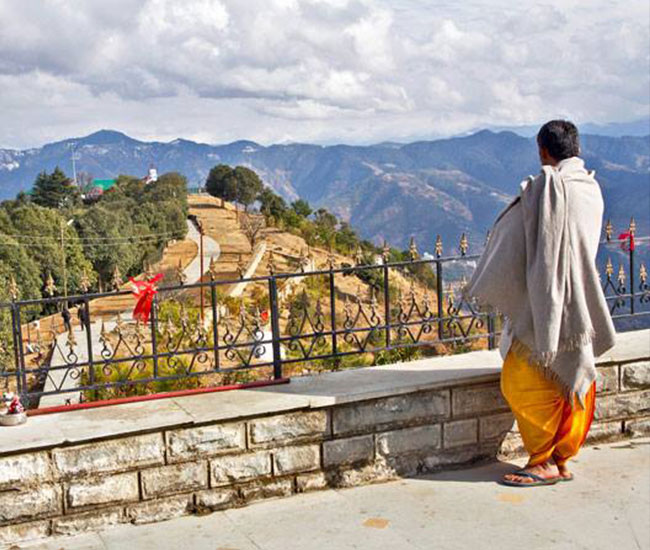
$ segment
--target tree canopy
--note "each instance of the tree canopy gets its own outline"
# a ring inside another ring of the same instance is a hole
[[[56,167],[50,175],[44,171],[38,175],[34,184],[32,195],[32,201],[36,204],[40,206],[60,209],[73,207],[79,202],[80,196],[79,191],[75,184],[69,179],[59,167]]]

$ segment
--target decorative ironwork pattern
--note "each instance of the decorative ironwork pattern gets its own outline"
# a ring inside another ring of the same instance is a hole
[[[359,248],[354,255],[355,265],[337,265],[337,259],[330,249],[322,267],[315,271],[315,257],[310,249],[301,250],[295,273],[278,273],[273,250],[267,255],[267,275],[245,279],[243,259],[239,256],[235,280],[219,281],[216,260],[210,262],[207,281],[190,285],[177,273],[178,284],[160,288],[154,300],[150,321],[145,325],[130,318],[130,312],[100,313],[94,302],[131,294],[122,288],[122,276],[115,265],[109,292],[89,294],[95,275],[82,272],[79,285],[83,295],[62,297],[50,272],[44,276],[45,299],[21,301],[19,284],[11,277],[6,292],[12,302],[0,304],[0,318],[11,330],[0,334],[0,382],[3,388],[20,392],[32,407],[42,395],[77,395],[98,400],[107,395],[167,391],[179,383],[215,385],[233,381],[283,377],[291,364],[331,359],[337,364],[347,355],[366,356],[406,347],[414,347],[465,346],[473,342],[492,349],[498,342],[498,315],[484,311],[462,296],[462,286],[479,256],[469,254],[470,238],[463,233],[454,256],[443,257],[443,242],[439,234],[432,243],[433,255],[419,252],[414,238],[409,242],[407,261],[391,262],[391,248],[385,243],[374,261]],[[615,238],[615,228],[607,222],[598,260],[603,267],[602,286],[614,321],[650,316],[650,290],[647,267],[649,238],[636,235],[636,223],[631,219],[624,241]],[[62,331],[61,313],[65,304],[79,319]],[[243,298],[228,298],[228,289],[243,285],[248,289]],[[34,325],[35,312],[45,309],[58,312]],[[209,298],[198,312],[195,298],[200,292]]]

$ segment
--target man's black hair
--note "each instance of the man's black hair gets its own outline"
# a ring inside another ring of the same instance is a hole
[[[572,122],[565,120],[553,120],[544,124],[539,131],[537,135],[537,142],[540,147],[544,147],[555,160],[560,161],[573,156],[578,156],[580,152],[578,129]]]

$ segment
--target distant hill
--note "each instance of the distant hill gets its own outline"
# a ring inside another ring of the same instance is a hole
[[[87,171],[97,178],[109,178],[120,174],[145,175],[150,164],[155,164],[159,172],[178,171],[186,175],[191,185],[202,185],[210,168],[219,163],[247,165],[257,171],[270,186],[289,199],[304,198],[314,205],[327,207],[349,222],[365,237],[377,242],[385,238],[394,245],[404,247],[411,235],[415,235],[421,250],[431,249],[436,234],[441,234],[448,250],[462,232],[467,232],[472,246],[480,246],[495,215],[517,191],[518,184],[526,175],[538,173],[539,165],[534,140],[506,131],[496,133],[485,130],[468,136],[406,144],[386,143],[370,146],[290,144],[263,146],[248,140],[215,146],[179,139],[167,143],[138,141],[118,132],[103,130],[82,138],[66,140],[23,151],[0,149],[0,199],[13,198],[19,191],[31,188],[36,174],[44,169],[51,170],[57,165],[71,174],[71,143],[75,145],[77,170]],[[625,227],[632,215],[636,218],[639,232],[647,234],[650,229],[650,137],[585,135],[582,139],[583,154],[589,167],[596,170],[606,201],[606,216],[611,217],[617,229]]]

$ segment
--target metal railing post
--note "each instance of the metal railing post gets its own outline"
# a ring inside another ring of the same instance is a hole
[[[385,332],[385,345],[387,349],[390,348],[391,342],[391,325],[389,285],[389,274],[388,267],[385,262],[383,265],[384,295],[384,307],[385,323],[386,327]]]
[[[22,374],[19,350],[19,345],[17,323],[18,319],[17,312],[17,305],[14,303],[11,304],[12,330],[12,337],[14,352],[14,363],[16,376],[17,390],[18,394],[22,396]]]
[[[630,283],[630,314],[634,316],[635,310],[635,291],[634,252],[634,244],[633,236],[630,236],[629,257]]]
[[[218,331],[218,320],[217,293],[214,281],[211,281],[210,285],[211,297],[212,319],[213,343],[213,350],[215,362],[215,368],[217,371],[220,367],[219,353],[218,346],[218,340],[219,336]]]
[[[330,313],[332,336],[332,355],[338,363],[337,356],[338,352],[336,320],[336,316],[335,291],[336,293],[335,284],[334,274],[330,268],[329,279],[330,307]]]
[[[436,259],[436,285],[437,305],[438,327],[438,336],[439,340],[442,340],[444,336],[443,325],[444,308],[443,303],[443,274],[442,265],[440,261]]]
[[[282,378],[282,365],[280,341],[279,311],[277,289],[277,282],[275,277],[271,276],[269,279],[269,297],[271,313],[272,340],[273,360],[273,377],[275,380]]]
[[[157,293],[153,297],[150,318],[150,323],[152,343],[153,378],[158,378],[159,374],[157,339],[158,310]]]

